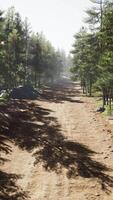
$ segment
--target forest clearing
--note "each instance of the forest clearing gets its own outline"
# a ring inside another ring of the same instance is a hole
[[[68,80],[64,80],[59,84],[51,88],[46,88],[43,97],[37,100],[14,100],[9,103],[9,106],[1,106],[3,122],[0,120],[2,128],[6,124],[7,124],[0,135],[1,140],[0,148],[4,153],[1,154],[1,160],[2,164],[0,174],[0,186],[1,190],[0,199],[3,200],[7,199],[14,200],[18,199],[45,200],[75,200],[73,199],[82,200],[92,200],[113,200],[113,194],[113,132],[109,124],[96,110],[94,99],[82,95],[79,83],[74,83]]]

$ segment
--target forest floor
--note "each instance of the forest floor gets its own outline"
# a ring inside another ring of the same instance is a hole
[[[37,100],[17,100],[11,101],[8,105],[0,106],[0,121],[1,130],[0,137],[0,148],[1,152],[0,159],[0,200],[69,200],[113,200],[113,132],[107,120],[101,116],[101,114],[96,112],[95,102],[93,98],[89,98],[82,95],[79,84],[68,81],[61,81],[63,82],[52,88],[45,88],[44,94]]]

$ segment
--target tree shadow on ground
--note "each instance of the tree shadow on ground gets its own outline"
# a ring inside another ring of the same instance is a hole
[[[63,85],[57,84],[57,86],[53,85],[52,87],[46,87],[44,91],[43,89],[43,93],[42,96],[44,99],[45,100],[50,101],[48,102],[63,103],[65,101],[67,101],[73,103],[84,103],[83,101],[75,99],[74,97],[79,97],[81,96],[80,89],[76,89],[75,86],[75,84],[73,84],[73,86],[71,82],[72,88],[70,85],[70,84],[65,85],[67,86]]]
[[[23,191],[17,184],[17,180],[23,177],[20,176],[20,175],[8,173],[7,172],[0,169],[0,200],[23,200],[28,199],[27,193]],[[3,105],[1,106],[0,107],[0,167],[4,165],[6,161],[7,162],[10,161],[7,157],[8,154],[11,154],[12,150],[11,145],[10,146],[11,141],[10,137],[6,134],[8,130],[8,128],[10,116],[8,116],[7,112],[4,112],[7,106]]]
[[[113,187],[113,177],[107,175],[107,172],[110,171],[105,165],[101,163],[96,161],[92,158],[95,153],[86,146],[75,141],[71,141],[62,136],[61,134],[59,138],[59,128],[58,128],[56,133],[56,126],[51,126],[53,127],[48,127],[47,130],[46,135],[47,133],[47,138],[42,141],[42,146],[41,144],[40,148],[34,153],[35,159],[36,157],[35,164],[38,164],[40,162],[42,163],[44,168],[49,171],[54,171],[57,173],[61,173],[64,168],[66,169],[66,174],[69,179],[71,178],[75,178],[78,176],[80,176],[84,178],[94,178],[98,179],[101,184],[102,188],[102,189],[107,191],[108,187]]]
[[[21,178],[21,176],[15,174],[11,174],[1,171],[0,172],[0,199],[3,200],[23,200],[27,199],[27,197],[26,193],[21,190],[19,186],[18,187],[16,183],[19,178]]]
[[[46,109],[39,106],[35,103],[28,101],[23,100],[19,101],[14,100],[9,103],[9,104],[4,106],[0,106],[1,113],[4,115],[3,120],[4,121],[0,120],[1,131],[3,139],[5,137],[13,142],[21,148],[26,150],[36,152],[32,154],[35,156],[35,165],[41,163],[46,170],[50,171],[54,171],[57,173],[62,173],[62,169],[66,168],[66,174],[68,178],[75,178],[78,176],[85,178],[94,178],[98,179],[102,186],[102,190],[106,190],[110,187],[113,187],[113,177],[108,175],[109,169],[103,164],[93,159],[94,152],[86,146],[77,142],[78,141],[72,141],[65,137],[62,133],[61,128],[56,118],[52,117],[52,112],[50,109]],[[8,147],[4,147],[7,149]],[[9,179],[10,181],[10,174]],[[10,192],[10,186],[9,189]]]

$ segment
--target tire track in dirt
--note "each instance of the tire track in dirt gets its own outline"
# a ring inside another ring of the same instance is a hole
[[[111,136],[108,135],[106,131],[103,131],[104,123],[101,119],[99,115],[98,117],[94,111],[95,110],[90,110],[95,108],[91,106],[88,109],[88,104],[93,102],[89,102],[88,103],[89,99],[84,97],[74,97],[73,100],[74,102],[64,101],[61,103],[53,103],[43,102],[43,106],[52,110],[54,114],[53,115],[57,118],[58,122],[61,126],[61,131],[63,135],[67,137],[68,140],[77,141],[81,144],[86,145],[90,150],[97,152],[93,155],[93,159],[98,162],[101,162],[109,167],[113,166],[112,165],[112,161],[110,157],[109,146],[112,146],[112,141]],[[113,199],[112,188],[108,196],[106,191],[102,190],[102,180],[96,177],[85,178],[77,176],[75,179],[68,179],[66,176],[65,168],[62,174],[62,176],[58,174],[58,175],[54,174],[48,179],[45,178],[46,181],[43,183],[43,187],[50,184],[50,187],[48,187],[48,193],[50,189],[50,195],[45,194],[45,198],[42,194],[42,198],[37,199],[54,199],[60,199],[73,200],[76,198],[77,200],[88,199],[93,199],[97,200],[104,199]],[[109,154],[109,157],[105,161],[106,154]],[[106,172],[110,175],[113,175],[113,172]],[[75,103],[80,101],[79,100],[84,102],[82,103]],[[59,185],[58,180],[61,180]]]
[[[25,175],[17,183],[22,187],[24,191],[27,191],[30,200],[95,200],[113,200],[113,163],[112,159],[113,153],[113,148],[112,133],[108,133],[109,126],[105,120],[101,118],[100,114],[96,113],[93,99],[86,98],[81,96],[79,85],[73,84],[66,81],[66,83],[57,87],[57,90],[53,89],[53,91],[49,90],[49,98],[43,98],[42,100],[33,102],[34,104],[51,111],[47,116],[51,119],[49,123],[45,123],[44,135],[44,139],[41,145],[41,151],[39,151],[39,147],[35,147],[32,152],[27,152],[27,150],[22,150],[15,146],[12,147],[12,153],[9,157],[10,161],[3,166],[3,169],[12,173]],[[38,151],[40,153],[36,155],[41,156],[41,160],[34,166],[34,161],[37,157],[33,156],[33,154]],[[45,155],[44,147],[47,150]],[[56,131],[52,128],[56,126]],[[34,118],[34,125],[36,122]],[[50,130],[48,133],[48,127]],[[52,158],[52,163],[50,162]]]

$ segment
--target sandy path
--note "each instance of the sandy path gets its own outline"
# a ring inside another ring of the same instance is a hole
[[[44,130],[43,142],[39,147],[35,148],[30,152],[23,150],[17,146],[15,147],[12,143],[12,154],[9,156],[10,162],[6,162],[1,168],[9,173],[14,173],[24,175],[18,182],[21,187],[28,195],[27,199],[36,200],[100,200],[113,200],[113,194],[113,145],[112,134],[108,124],[99,114],[95,112],[94,101],[88,98],[80,96],[79,91],[79,86],[73,86],[70,84],[66,85],[68,90],[66,98],[61,98],[64,94],[64,89],[61,91],[57,89],[57,96],[51,100],[35,101],[36,104],[45,109],[51,110],[48,116],[50,120],[48,124],[49,128]],[[40,158],[34,167],[34,162],[38,159],[38,155]],[[71,90],[75,89],[72,96]],[[34,151],[36,156],[32,156]]]

